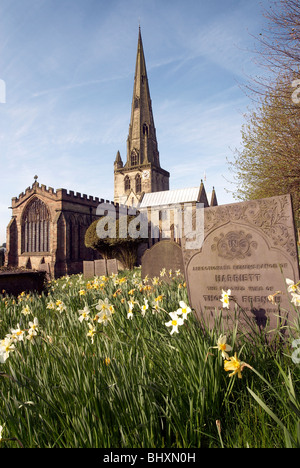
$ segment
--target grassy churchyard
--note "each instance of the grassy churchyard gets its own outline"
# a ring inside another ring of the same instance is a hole
[[[196,318],[189,306],[186,285],[180,273],[162,271],[159,277],[142,280],[139,268],[108,277],[94,277],[90,282],[79,275],[62,278],[49,283],[47,292],[40,295],[23,293],[17,297],[0,295],[0,392],[0,447],[50,448],[54,447],[115,448],[244,448],[300,447],[300,406],[297,394],[300,379],[299,322],[287,323],[271,333],[268,327],[262,330],[250,323],[246,331],[242,324],[243,311],[223,292],[214,327],[210,329]],[[291,307],[299,312],[300,294],[299,286],[286,282]],[[231,332],[226,331],[228,320],[232,321]],[[170,284],[163,280],[170,274],[173,278]]]

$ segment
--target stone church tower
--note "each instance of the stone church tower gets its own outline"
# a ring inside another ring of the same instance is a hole
[[[132,104],[131,117],[127,142],[127,159],[124,165],[119,151],[114,162],[114,202],[119,204],[136,205],[142,200],[144,194],[147,193],[169,190],[169,182],[170,174],[160,167],[159,153],[153,116],[144,52],[141,34],[141,30],[139,29],[138,45],[136,63]]]

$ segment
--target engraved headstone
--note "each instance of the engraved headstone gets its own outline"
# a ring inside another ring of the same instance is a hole
[[[94,261],[95,265],[95,276],[107,276],[107,271],[106,260],[104,259],[100,259],[102,260],[96,260]]]
[[[107,275],[109,276],[113,274],[118,274],[118,263],[116,259],[108,259],[107,262]]]
[[[289,312],[288,318],[292,317],[293,309],[290,305],[285,281],[286,277],[296,282],[299,281],[299,267],[291,202],[290,195],[286,195],[258,200],[207,208],[204,209],[204,240],[201,249],[188,250],[183,238],[183,257],[190,304],[195,310],[198,317],[202,316],[212,323],[215,315],[215,309],[222,309],[222,290],[226,291],[230,289],[234,299],[244,310],[248,316],[263,328],[269,319],[271,329],[277,325],[278,307],[276,303],[280,301],[282,313],[286,315],[285,310]],[[267,297],[278,291],[283,292],[274,296],[275,305]],[[230,310],[234,312],[234,303],[231,302]]]
[[[141,261],[141,274],[143,279],[147,276],[150,278],[159,277],[164,268],[166,273],[161,279],[167,282],[171,281],[172,276],[168,275],[171,269],[173,276],[178,269],[184,276],[184,267],[181,247],[176,242],[168,240],[163,240],[153,245],[150,249],[145,251]]]
[[[94,261],[84,261],[83,264],[83,275],[85,279],[90,279],[94,277],[95,275],[95,268]]]

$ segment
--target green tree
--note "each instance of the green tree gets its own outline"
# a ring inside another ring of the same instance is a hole
[[[101,219],[105,223],[107,217],[102,216],[91,224],[87,230],[85,236],[85,243],[86,247],[96,250],[105,258],[116,258],[128,269],[133,269],[137,262],[138,254],[138,248],[143,239],[139,237],[136,239],[131,237],[128,232],[128,225],[138,219],[134,216],[126,215],[126,237],[122,237],[121,232],[124,227],[120,225],[120,218],[110,221],[112,222],[103,224],[103,228],[107,233],[107,237],[99,236],[97,230],[97,226]],[[124,215],[122,218],[122,223],[124,223]]]
[[[300,222],[300,194],[300,140],[299,134],[300,112],[300,5],[299,0],[280,0],[271,2],[263,13],[267,21],[267,29],[262,31],[257,39],[257,51],[260,64],[268,71],[261,77],[255,77],[247,85],[245,89],[253,91],[252,97],[255,103],[254,109],[245,115],[245,123],[242,129],[242,150],[236,150],[234,160],[230,163],[237,187],[234,197],[240,200],[255,199],[291,193],[295,218],[299,228]]]
[[[263,198],[291,193],[296,224],[300,225],[300,138],[299,130],[300,116],[300,104],[293,102],[292,95],[295,90],[292,86],[293,78],[290,74],[279,78],[273,90],[266,94],[259,107],[246,116],[246,122],[242,129],[242,150],[236,150],[234,161],[230,162],[238,187],[235,197],[242,200]]]

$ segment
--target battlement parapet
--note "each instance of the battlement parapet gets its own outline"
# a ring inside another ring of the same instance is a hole
[[[88,206],[96,208],[101,204],[106,204],[114,207],[118,213],[120,209],[121,210],[125,210],[128,208],[126,205],[122,205],[113,201],[103,199],[98,197],[90,196],[69,190],[61,188],[55,190],[51,187],[46,188],[48,187],[42,183],[41,186],[38,182],[34,182],[32,186],[26,188],[25,192],[20,193],[18,197],[12,197],[12,208],[14,208],[34,194],[39,195],[45,195],[50,196],[56,200],[54,201],[63,202],[74,203]]]
[[[21,192],[18,197],[13,197],[12,200],[12,207],[16,206],[32,195],[37,194],[46,194],[57,197],[57,194],[54,189],[55,188],[49,187],[47,188],[46,186],[42,184],[41,187],[38,182],[34,182],[32,186],[26,188],[25,192]]]

